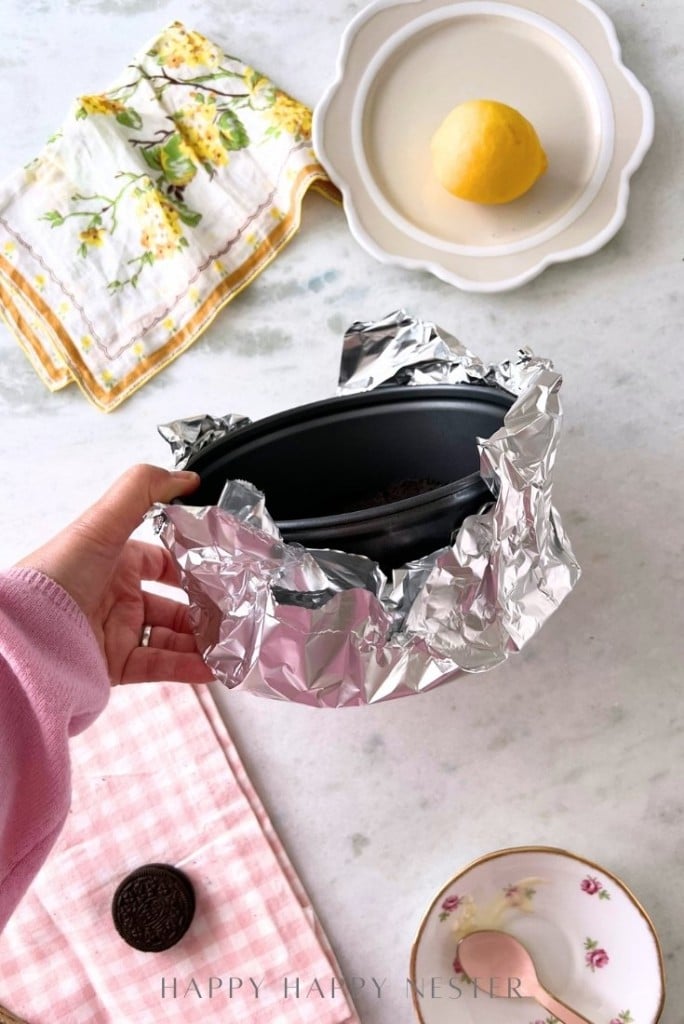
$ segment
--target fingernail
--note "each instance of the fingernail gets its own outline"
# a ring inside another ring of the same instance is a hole
[[[198,474],[192,471],[183,470],[179,471],[173,471],[173,475],[180,480],[185,480],[194,482],[198,482],[200,478]]]

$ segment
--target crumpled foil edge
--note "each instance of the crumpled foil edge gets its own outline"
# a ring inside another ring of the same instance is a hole
[[[463,523],[450,546],[395,571],[390,582],[368,558],[331,552],[317,553],[283,541],[259,491],[246,481],[229,481],[219,507],[159,506],[153,512],[156,530],[174,557],[192,607],[200,651],[217,678],[229,687],[324,708],[374,703],[428,690],[466,672],[486,672],[529,641],[572,589],[581,574],[559,515],[552,503],[552,473],[561,429],[560,376],[549,362],[522,348],[515,359],[489,366],[445,332],[400,310],[375,323],[353,323],[344,339],[339,394],[398,384],[473,383],[502,387],[518,396],[499,431],[479,443],[481,474],[493,493],[492,505]],[[187,437],[176,444],[176,455],[185,465],[203,436],[196,416]],[[247,418],[232,415],[208,424],[212,431],[240,429]]]

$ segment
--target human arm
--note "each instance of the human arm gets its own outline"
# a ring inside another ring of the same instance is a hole
[[[48,854],[67,816],[71,794],[68,746],[69,738],[86,728],[106,706],[109,689],[107,667],[86,618],[71,597],[51,579],[31,569],[15,569],[0,575],[0,930]]]
[[[143,580],[177,584],[171,559],[163,548],[128,539],[154,501],[168,501],[192,489],[198,478],[144,466],[128,471],[92,508],[53,539],[0,578],[0,930],[50,850],[67,816],[71,794],[68,740],[89,725],[106,705],[110,683],[156,680],[207,681],[212,677],[197,652],[185,604],[147,593],[142,587]],[[149,646],[139,647],[144,623],[152,626]]]

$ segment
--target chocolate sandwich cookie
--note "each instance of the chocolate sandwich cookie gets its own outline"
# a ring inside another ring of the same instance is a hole
[[[130,946],[145,952],[159,952],[170,948],[180,940],[190,926],[195,910],[195,896],[191,882],[181,871],[172,866],[163,864],[149,864],[136,869],[122,880],[115,892],[112,903],[112,914],[116,930]]]

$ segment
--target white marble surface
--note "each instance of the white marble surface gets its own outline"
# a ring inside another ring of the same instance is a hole
[[[487,359],[504,358],[523,341],[553,360],[565,375],[566,427],[557,469],[556,499],[585,572],[579,587],[539,637],[520,655],[489,675],[464,679],[431,694],[367,709],[325,712],[266,702],[223,691],[218,695],[241,752],[336,948],[345,974],[389,979],[380,1000],[369,990],[357,999],[363,1024],[396,1024],[413,1018],[404,988],[410,944],[430,896],[463,863],[497,847],[539,843],[567,847],[609,867],[634,888],[658,927],[670,977],[666,1024],[683,1020],[684,990],[681,925],[684,801],[682,795],[682,506],[684,502],[682,336],[683,209],[681,192],[684,7],[679,0],[604,0],[615,21],[627,61],[654,96],[657,122],[655,145],[634,180],[627,223],[615,240],[593,257],[556,267],[517,292],[495,296],[465,295],[430,277],[377,264],[350,238],[341,211],[315,196],[307,200],[302,232],[258,280],[223,312],[202,340],[117,411],[107,417],[90,407],[75,388],[49,395],[4,327],[0,327],[0,422],[5,501],[1,561],[7,565],[68,520],[134,460],[167,461],[155,424],[192,412],[242,410],[255,417],[330,395],[335,386],[340,334],[349,321],[380,316],[401,305],[444,325]],[[175,16],[217,38],[308,103],[315,103],[332,74],[340,33],[360,3],[250,0],[240,5],[198,0],[3,0],[0,60],[0,175],[27,161],[60,121],[73,94],[102,89],[142,43]]]

